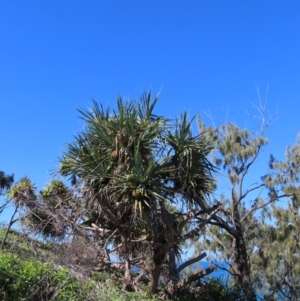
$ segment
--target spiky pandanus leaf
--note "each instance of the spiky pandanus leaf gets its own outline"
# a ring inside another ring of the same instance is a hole
[[[175,125],[175,129],[172,133],[170,130],[166,139],[171,147],[169,154],[174,170],[171,175],[171,179],[176,190],[178,190],[185,194],[189,201],[194,203],[195,199],[204,199],[204,195],[212,191],[214,186],[214,182],[212,178],[212,174],[215,170],[215,168],[207,158],[211,150],[211,144],[201,134],[194,136],[191,129],[191,121],[188,120],[187,112],[184,112]],[[198,203],[198,205],[202,206],[202,202]]]
[[[210,191],[212,165],[206,159],[208,145],[201,141],[200,137],[194,137],[190,130],[190,123],[185,116],[181,122],[174,126],[168,119],[154,115],[153,112],[157,98],[152,101],[150,93],[142,96],[140,102],[125,101],[118,97],[116,111],[103,110],[102,106],[95,103],[89,112],[80,111],[82,117],[86,124],[86,129],[75,138],[75,142],[67,146],[67,150],[61,160],[61,174],[78,179],[77,186],[80,194],[85,201],[86,211],[99,210],[98,224],[114,233],[109,242],[117,247],[120,243],[125,248],[118,252],[125,258],[131,252],[137,254],[139,250],[150,254],[155,248],[160,249],[155,244],[167,244],[169,239],[174,239],[179,235],[172,233],[171,228],[164,218],[161,209],[166,203],[181,202],[186,209],[186,201],[191,202],[191,197],[187,195],[185,189],[201,195]],[[162,257],[166,256],[165,252]]]
[[[34,202],[36,198],[35,192],[35,188],[36,189],[34,185],[28,177],[24,177],[14,185],[7,193],[8,197],[11,199],[13,199],[15,204],[19,206],[25,205],[26,206],[31,206]]]

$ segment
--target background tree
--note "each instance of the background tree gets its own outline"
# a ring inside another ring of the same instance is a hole
[[[273,195],[278,193],[276,187],[280,186],[287,197],[284,203],[278,204],[273,204],[271,213],[272,219],[271,223],[264,225],[264,231],[263,240],[253,258],[254,270],[256,278],[260,278],[257,282],[262,284],[262,290],[264,291],[266,300],[299,300],[300,296],[300,264],[299,253],[300,249],[299,240],[300,219],[299,218],[300,193],[299,182],[300,152],[299,135],[297,141],[292,147],[288,147],[285,154],[286,159],[282,161],[277,161],[271,155],[270,162],[271,174],[264,178],[265,182],[271,187],[271,192]],[[261,278],[265,280],[261,282]]]
[[[294,214],[294,208],[289,205],[287,209],[277,206],[273,206],[272,215],[272,225],[266,224],[264,226],[259,247],[251,257],[252,263],[252,273],[253,281],[257,287],[264,295],[264,300],[288,300],[290,301],[299,300],[300,281],[299,260],[299,216]]]
[[[199,127],[204,136],[214,145],[212,156],[213,162],[223,170],[229,183],[229,192],[222,191],[220,187],[216,187],[220,196],[215,195],[214,202],[219,202],[224,206],[224,210],[218,212],[212,219],[206,228],[207,232],[207,241],[208,247],[216,254],[218,254],[218,260],[225,260],[229,267],[229,271],[234,277],[235,281],[245,289],[248,295],[249,300],[256,300],[254,283],[251,278],[251,265],[252,261],[251,257],[259,247],[261,240],[261,231],[264,231],[263,225],[265,217],[270,217],[270,205],[279,199],[288,196],[281,185],[271,185],[266,180],[270,172],[267,165],[265,173],[254,180],[252,170],[253,172],[256,163],[268,141],[264,136],[269,123],[265,123],[264,117],[262,114],[262,124],[258,134],[252,133],[247,129],[241,129],[236,125],[232,123],[227,123],[218,127],[206,127],[199,117]],[[249,177],[253,183],[249,184]]]

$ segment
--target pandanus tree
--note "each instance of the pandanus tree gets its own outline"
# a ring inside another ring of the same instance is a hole
[[[19,218],[15,218],[18,212],[25,204],[29,206],[33,203],[34,197],[34,188],[30,180],[26,177],[24,177],[18,182],[14,185],[6,192],[7,196],[7,198],[9,201],[13,200],[14,206],[14,211],[11,217],[5,234],[1,244],[1,249],[3,248],[8,234],[10,229],[14,223],[18,221]]]
[[[29,178],[24,177],[8,190],[7,195],[8,199],[13,202],[15,209],[2,242],[1,246],[3,249],[10,227],[17,221],[19,221],[19,227],[27,234],[26,237],[30,238],[34,237],[42,240],[51,242],[52,252],[57,255],[53,259],[57,263],[71,267],[78,264],[78,257],[80,257],[80,268],[83,273],[90,272],[90,268],[96,261],[95,256],[99,249],[93,245],[91,249],[91,244],[87,231],[80,229],[83,217],[89,214],[86,209],[84,215],[81,213],[84,208],[81,199],[76,196],[73,191],[60,180],[56,179],[51,180],[43,190],[38,191],[35,186]],[[29,239],[26,241],[31,244],[35,244],[35,240]]]
[[[35,186],[29,178],[24,177],[13,186],[10,189],[7,194],[9,199],[13,200],[15,208],[15,214],[18,210],[20,218],[18,218],[22,227],[32,230],[32,234],[36,234],[41,235],[45,238],[49,238],[53,239],[62,238],[66,235],[66,229],[71,225],[69,217],[71,211],[68,203],[73,196],[70,190],[59,180],[52,180],[45,189],[38,192]]]
[[[157,97],[152,100],[150,93],[145,93],[139,102],[125,101],[119,97],[117,103],[117,111],[104,110],[102,106],[94,102],[92,109],[88,111],[80,110],[81,115],[87,128],[75,137],[75,141],[67,145],[67,149],[61,159],[60,174],[71,177],[77,190],[77,194],[85,204],[85,216],[80,226],[102,233],[111,249],[118,253],[124,264],[124,288],[135,287],[137,279],[132,279],[131,269],[133,264],[140,268],[141,273],[138,278],[144,273],[150,274],[149,294],[155,293],[164,263],[169,262],[169,277],[173,286],[178,288],[202,277],[206,271],[200,272],[189,279],[179,280],[180,269],[175,267],[175,255],[180,256],[180,244],[189,239],[197,239],[201,230],[220,208],[216,206],[210,209],[206,204],[205,197],[212,189],[214,181],[212,175],[215,167],[206,159],[211,148],[202,135],[193,135],[190,122],[185,112],[175,121],[153,114]],[[212,271],[211,267],[206,272]]]

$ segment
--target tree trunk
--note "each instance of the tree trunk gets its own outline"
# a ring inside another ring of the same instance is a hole
[[[0,249],[2,250],[4,247],[7,237],[12,226],[17,220],[14,220],[14,216],[15,216],[19,208],[18,204],[17,206],[16,204],[15,210],[12,216],[11,217],[10,221],[7,228],[4,236],[2,241]]]
[[[177,271],[176,264],[176,258],[174,248],[172,248],[169,252],[169,276],[168,291],[170,295],[174,295],[175,293],[175,287],[177,283],[179,280],[179,275]]]
[[[151,203],[150,208],[150,215],[148,220],[150,225],[151,231],[152,247],[154,251],[153,252],[150,281],[148,287],[148,292],[149,296],[151,296],[156,293],[156,289],[157,287],[160,274],[161,264],[162,262],[160,254],[160,250],[158,248],[158,226],[157,213],[157,209],[155,205]]]
[[[251,301],[255,301],[257,300],[250,276],[250,268],[245,243],[242,239],[238,240],[239,239],[234,239],[233,246],[233,251],[234,253],[232,257],[233,263],[233,267],[234,271],[238,276],[238,282],[240,283],[247,294],[247,300]]]
[[[124,264],[125,272],[124,270],[123,288],[125,290],[132,290],[132,286],[131,269],[131,265],[129,257],[128,246],[126,234],[122,233],[121,238],[124,257]]]
[[[177,272],[176,263],[176,258],[174,249],[172,248],[169,252],[169,278],[170,282],[174,284],[178,282],[179,278],[179,276]]]
[[[244,238],[244,233],[242,225],[238,206],[241,200],[234,189],[232,189],[233,214],[233,223],[235,227],[236,233],[233,240],[232,245],[232,256],[233,266],[237,275],[239,275],[239,281],[241,285],[242,283],[243,288],[247,294],[247,300],[251,301],[255,301],[257,300],[250,276],[250,266],[248,258],[247,250]]]
[[[156,293],[156,289],[158,284],[160,274],[161,264],[159,264],[154,261],[153,260],[151,272],[151,276],[150,281],[148,287],[148,292],[149,296],[151,296]]]

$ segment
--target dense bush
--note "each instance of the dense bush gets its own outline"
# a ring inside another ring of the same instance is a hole
[[[191,293],[186,293],[182,292],[176,299],[176,301],[209,301],[212,299],[216,301],[246,301],[248,300],[244,293],[243,289],[242,289],[237,286],[230,285],[229,283],[224,283],[223,279],[211,278],[206,281],[200,286],[198,285],[189,289],[191,289]]]
[[[117,301],[149,301],[154,299],[147,297],[146,292],[127,292],[119,290],[117,286],[107,277],[104,278],[109,281],[100,282],[90,281],[81,281],[76,277],[71,275],[68,269],[62,268],[54,268],[53,265],[31,260],[25,261],[21,259],[18,255],[9,253],[2,252],[0,255],[0,300],[5,301],[46,301],[50,300],[63,301],[79,301],[83,300],[90,301],[94,300]],[[105,279],[96,279],[102,281]]]
[[[58,300],[62,301],[77,300],[86,300],[93,286],[94,286],[92,282],[84,283],[80,282],[76,277],[70,275],[67,269],[56,269],[49,264],[47,264],[30,260],[26,261],[22,261],[16,254],[5,253],[1,253],[0,258],[0,299],[3,300],[15,301],[32,300]]]
[[[243,289],[236,285],[232,285],[226,284],[220,279],[218,279],[210,278],[209,280],[205,282],[204,287],[207,292],[209,292],[210,296],[215,300],[222,301],[244,301],[248,300],[244,293]]]
[[[108,274],[104,273],[94,273],[91,280],[84,281],[72,275],[68,269],[64,268],[55,268],[53,264],[30,260],[23,260],[16,254],[2,252],[0,255],[0,300],[7,301],[48,301],[52,300],[63,301],[91,301],[95,300],[116,301],[142,301],[159,300],[154,297],[151,298],[147,296],[146,289],[139,292],[127,292],[121,290],[122,285],[118,285],[119,280],[112,280]],[[229,285],[225,285],[219,279],[210,279],[202,285],[202,289],[197,293],[183,292],[177,296],[176,301],[183,301],[210,300],[206,298],[207,294],[215,300],[222,301],[242,301],[246,300],[241,289]]]

